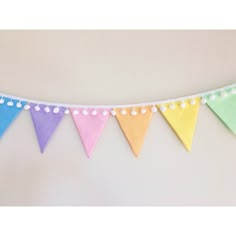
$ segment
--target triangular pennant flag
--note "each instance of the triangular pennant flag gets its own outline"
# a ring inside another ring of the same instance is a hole
[[[23,102],[20,102],[17,100],[6,98],[1,98],[0,111],[0,139],[11,124],[17,117],[22,110],[24,106],[27,103]]]
[[[92,154],[96,144],[107,122],[110,115],[110,110],[108,109],[81,109],[71,108],[71,113],[75,124],[80,136],[82,142],[88,157],[91,157]]]
[[[198,112],[200,104],[200,98],[195,98],[187,100],[180,102],[175,102],[168,104],[166,104],[158,105],[158,107],[164,117],[170,125],[180,139],[183,143],[188,151],[192,150],[191,149],[193,137],[197,120]]]
[[[230,130],[235,134],[236,134],[236,94],[230,94],[226,92],[221,94],[218,93],[205,97],[208,107],[213,111],[224,124]]]
[[[136,157],[138,156],[142,147],[147,130],[152,117],[152,112],[150,108],[151,107],[144,107],[142,108],[135,108],[119,109],[115,109],[116,115],[116,117],[121,128],[130,145],[131,148]]]
[[[41,153],[43,153],[46,146],[49,140],[59,124],[62,119],[64,115],[65,108],[61,107],[50,106],[42,105],[31,104],[31,107],[30,112],[33,123],[37,137],[40,148]]]

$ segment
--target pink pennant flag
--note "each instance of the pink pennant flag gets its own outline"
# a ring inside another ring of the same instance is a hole
[[[71,108],[71,114],[78,131],[88,157],[91,157],[92,153],[99,138],[110,116],[110,110],[108,109],[83,109]]]

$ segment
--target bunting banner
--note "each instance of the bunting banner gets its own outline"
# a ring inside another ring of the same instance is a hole
[[[44,153],[46,147],[49,143],[51,138],[56,135],[57,129],[65,115],[71,116],[74,125],[77,130],[86,153],[88,157],[91,157],[109,119],[114,117],[118,123],[133,152],[136,157],[140,154],[146,135],[148,135],[148,129],[154,113],[158,111],[188,151],[192,150],[194,133],[196,128],[198,113],[201,104],[206,105],[233,134],[236,134],[236,84],[217,89],[188,96],[160,101],[149,102],[137,104],[115,105],[91,105],[67,104],[53,103],[28,99],[0,93],[0,139],[9,128],[11,124],[15,121],[22,111],[29,112],[41,153]]]

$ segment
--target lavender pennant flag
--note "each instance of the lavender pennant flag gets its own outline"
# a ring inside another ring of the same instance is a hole
[[[51,137],[62,119],[64,115],[65,108],[61,107],[60,108],[53,106],[31,104],[31,107],[30,112],[33,123],[37,137],[40,148],[41,153],[43,153],[48,142]]]

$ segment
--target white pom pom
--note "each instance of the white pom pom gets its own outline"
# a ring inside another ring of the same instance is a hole
[[[137,115],[137,111],[134,110],[136,109],[132,109],[131,114],[132,116],[136,116]]]
[[[22,108],[22,106],[21,102],[17,102],[16,107],[18,108]]]
[[[96,116],[97,115],[97,111],[95,110],[93,110],[91,114],[93,115],[91,116]]]
[[[40,108],[37,104],[34,108],[36,112],[37,110],[37,112],[40,111]]]
[[[173,103],[172,102],[169,106],[170,109],[173,110],[175,109],[175,104]]]
[[[166,110],[166,107],[163,105],[160,106],[160,110],[163,114]]]
[[[153,113],[157,112],[157,107],[156,106],[152,106],[151,110]]]
[[[2,97],[0,100],[0,104],[4,104],[5,101]]]
[[[123,109],[120,111],[122,115],[126,115],[127,113],[126,109]]]
[[[216,99],[216,95],[214,94],[213,93],[210,97],[211,102],[212,101]]]
[[[70,115],[70,110],[68,109],[67,108],[64,112],[64,114],[68,115],[69,113]]]
[[[141,109],[141,114],[144,114],[148,111],[144,108]]]
[[[111,111],[112,116],[116,116],[116,112],[113,108]]]
[[[107,116],[108,115],[108,111],[106,110],[105,109],[102,113],[103,116]]]
[[[180,104],[180,106],[183,110],[186,106],[186,104],[183,100]]]
[[[228,94],[226,93],[228,92],[222,91],[220,95],[222,99],[223,98],[227,97]]]
[[[32,107],[28,104],[27,104],[24,106],[24,110],[28,110]]]
[[[82,114],[86,116],[87,114],[88,116],[88,111],[85,109],[83,109]]]
[[[201,99],[201,104],[205,105],[207,102],[207,101],[203,96]]]
[[[236,89],[234,88],[232,88],[230,92],[232,93],[230,94],[236,94]]]
[[[49,107],[48,106],[44,108],[44,110],[47,114],[48,113],[51,111]]]
[[[59,114],[60,108],[59,107],[55,107],[53,110],[53,113],[57,114],[58,112]]]
[[[79,111],[78,110],[74,110],[73,113],[73,115],[78,115],[79,113]]]
[[[191,105],[195,105],[196,104],[196,100],[195,99],[191,99],[190,102]]]
[[[7,104],[7,106],[11,107],[15,105],[14,104],[12,101],[8,101]]]

